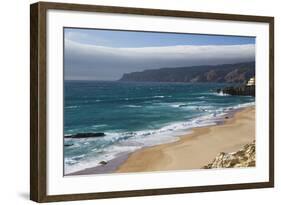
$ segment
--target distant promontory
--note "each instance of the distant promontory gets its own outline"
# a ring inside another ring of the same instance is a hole
[[[242,63],[215,65],[189,66],[187,67],[163,68],[146,70],[139,72],[125,73],[119,81],[138,82],[180,82],[197,83],[205,82],[238,83],[246,83],[248,79],[255,75],[255,62],[246,62]]]

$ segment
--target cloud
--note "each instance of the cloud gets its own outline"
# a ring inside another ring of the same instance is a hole
[[[101,37],[101,36],[86,32],[78,32],[66,30],[65,33],[65,39],[67,39],[67,40],[79,43],[86,44],[102,45],[109,44],[110,42],[110,40],[106,38]]]
[[[184,45],[160,47],[127,48],[116,48],[101,46],[83,44],[68,40],[65,40],[65,75],[66,79],[105,80],[117,80],[125,73],[165,67],[174,67],[200,65],[211,65],[231,63],[251,61],[255,60],[255,44],[237,45],[206,45],[202,46],[192,45]]]

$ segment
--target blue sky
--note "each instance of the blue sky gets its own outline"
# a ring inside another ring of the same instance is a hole
[[[128,47],[126,48],[136,47],[166,46],[183,45],[231,45],[254,44],[256,39],[252,37],[232,36],[208,35],[189,34],[169,33],[145,32],[123,31],[102,30],[92,29],[79,29],[65,28],[65,36],[70,40],[84,44],[96,45],[112,47]]]
[[[64,28],[64,66],[65,79],[70,80],[117,80],[121,78],[124,73],[136,72],[151,69],[156,69],[166,67],[174,67],[204,65],[213,65],[253,61],[255,60],[255,37],[207,35],[193,34],[160,33],[152,32],[143,32],[108,30],[86,29]]]

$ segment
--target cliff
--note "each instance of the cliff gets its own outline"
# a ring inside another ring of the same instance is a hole
[[[219,153],[211,163],[203,167],[203,168],[207,169],[216,168],[224,168],[243,167],[254,167],[255,165],[256,160],[255,159],[255,142],[249,144],[247,144],[241,149],[236,152],[230,153],[225,153],[223,152]]]
[[[145,82],[193,82],[191,83],[198,82],[214,82],[237,83],[245,83],[250,77],[255,76],[255,62],[246,62],[244,63],[231,64],[215,65],[210,65],[196,66],[186,67],[168,68],[164,68],[149,70],[145,70],[141,72],[137,72],[127,73],[123,75],[120,81]]]

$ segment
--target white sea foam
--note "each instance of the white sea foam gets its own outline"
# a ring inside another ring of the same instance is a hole
[[[193,110],[204,111],[208,111],[210,109],[214,108],[214,106],[204,105],[198,105],[201,103],[170,103],[172,104],[167,104],[171,107],[175,108],[179,108],[187,110]]]
[[[187,106],[187,104],[181,103],[176,103],[174,104],[167,104],[171,107],[176,108]]]
[[[79,106],[67,106],[64,108],[69,109],[75,109],[81,107]]]
[[[143,106],[137,105],[123,105],[122,107],[134,108],[138,108]]]
[[[73,165],[77,163],[77,160],[74,160],[70,158],[65,157],[65,163],[68,165]],[[69,168],[68,167],[70,168],[70,166],[65,166],[65,168]],[[68,173],[67,171],[66,173]]]
[[[255,102],[251,102],[247,103],[239,104],[237,105],[232,107],[233,109],[237,109],[242,108],[253,106],[255,105]]]
[[[70,159],[74,160],[79,160],[85,157],[85,154],[83,154],[81,155],[75,156]]]
[[[104,124],[98,124],[96,125],[92,125],[91,128],[95,128],[106,127],[108,125]]]
[[[207,97],[205,96],[196,97],[199,99],[203,99]]]
[[[231,96],[229,94],[223,93],[221,90],[218,94],[217,92],[213,93],[213,94],[217,96]]]
[[[101,161],[109,161],[117,157],[122,153],[128,153],[133,152],[141,148],[142,146],[133,146],[128,145],[126,146],[122,146],[122,144],[117,144],[119,145],[112,145],[100,150],[93,149],[92,151],[96,153],[103,153],[101,154],[97,154],[93,156],[91,156],[85,157],[85,155],[81,155],[76,157],[66,158],[65,159],[66,166],[65,167],[65,174],[69,174],[75,172],[89,168],[99,166]]]

